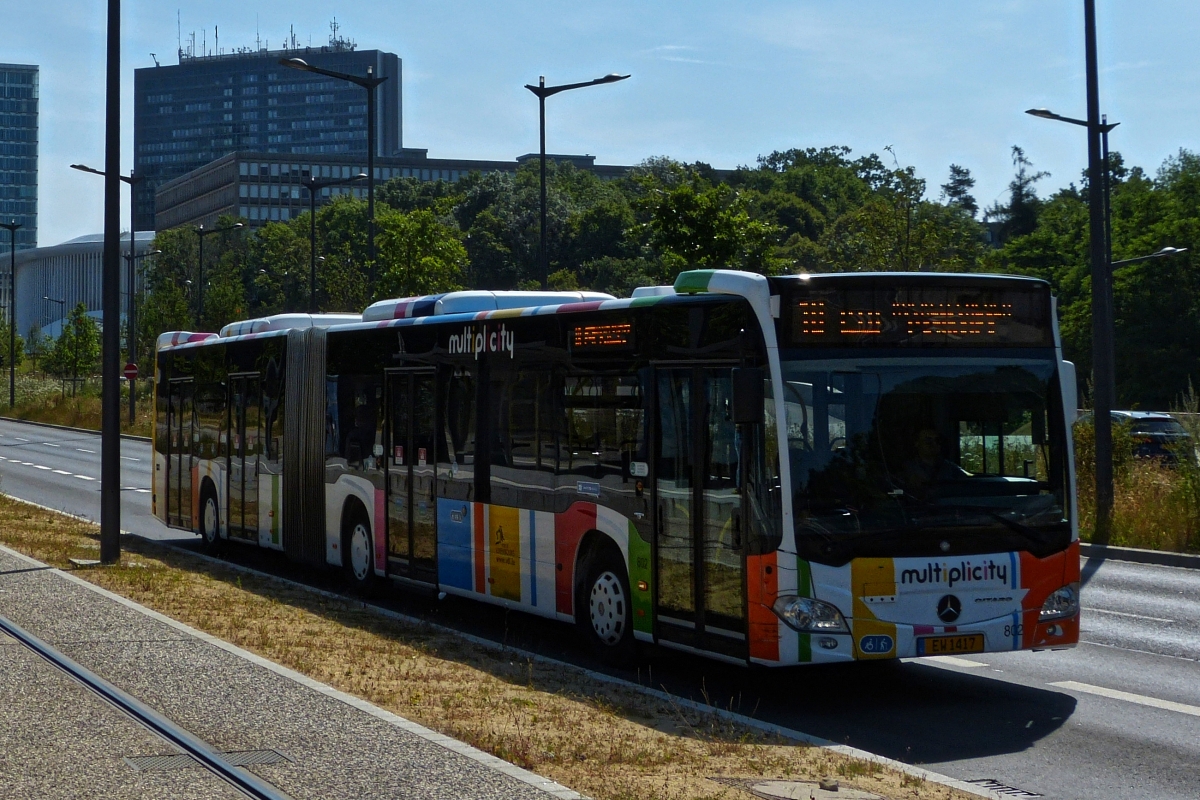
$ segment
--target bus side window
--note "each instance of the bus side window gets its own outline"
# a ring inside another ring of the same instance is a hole
[[[439,441],[437,476],[442,489],[442,496],[453,499],[470,501],[474,499],[474,474],[476,443],[476,372],[468,367],[457,367],[442,371],[440,397],[443,433]]]
[[[493,378],[490,389],[491,435],[491,503],[538,510],[553,510],[553,488],[555,463],[553,448],[545,445],[545,440],[554,441],[554,431],[551,422],[551,391],[552,373],[548,370],[527,370],[492,372]]]

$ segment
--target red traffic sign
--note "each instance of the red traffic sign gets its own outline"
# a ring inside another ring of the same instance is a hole
[[[136,364],[132,362],[125,364],[123,371],[123,375],[128,380],[135,380],[138,376],[138,368]]]

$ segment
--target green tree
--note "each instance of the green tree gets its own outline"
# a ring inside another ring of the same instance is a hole
[[[377,297],[395,297],[437,293],[459,289],[467,264],[467,252],[460,240],[457,229],[441,223],[429,209],[418,209],[404,213],[386,207],[377,217],[378,282]]]
[[[9,366],[9,329],[7,320],[0,319],[0,367],[6,370]],[[15,344],[14,361],[16,366],[19,367],[24,363],[25,352],[25,341],[18,333],[15,337]]]
[[[712,185],[697,176],[673,186],[651,178],[642,178],[647,191],[641,203],[649,218],[646,225],[651,245],[662,253],[675,256],[685,267],[741,269],[768,274],[776,272],[779,265],[772,252],[778,228],[773,224],[752,218],[745,198],[727,184]]]
[[[88,315],[86,305],[81,302],[72,309],[63,330],[50,351],[44,359],[44,365],[48,372],[64,380],[69,379],[73,380],[73,394],[75,388],[74,379],[79,378],[86,378],[95,372],[101,355],[100,331],[94,319]]]
[[[43,333],[40,325],[35,323],[30,327],[28,336],[25,341],[25,351],[30,359],[34,369],[38,368],[40,360],[44,355],[48,346],[47,338]]]
[[[971,175],[970,170],[957,164],[950,164],[949,169],[949,178],[947,183],[941,185],[942,195],[948,205],[957,206],[974,217],[978,210],[978,205],[971,192],[976,183],[975,179]]]

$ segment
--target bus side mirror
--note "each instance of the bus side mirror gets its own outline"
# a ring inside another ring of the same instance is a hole
[[[762,368],[732,368],[732,415],[734,424],[762,424],[764,420],[764,373]]]

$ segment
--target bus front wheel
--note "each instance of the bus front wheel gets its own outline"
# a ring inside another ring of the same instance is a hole
[[[215,490],[210,483],[206,483],[202,492],[200,507],[200,532],[202,539],[202,550],[210,555],[219,551],[222,542],[219,532],[219,508]]]
[[[371,585],[374,573],[370,524],[364,510],[356,507],[348,513],[343,528],[343,563],[347,577],[352,585],[364,589]]]
[[[605,547],[589,559],[585,573],[585,580],[580,584],[576,606],[576,619],[591,650],[605,663],[617,666],[627,665],[635,659],[636,647],[632,627],[632,599],[625,564],[615,548]]]

